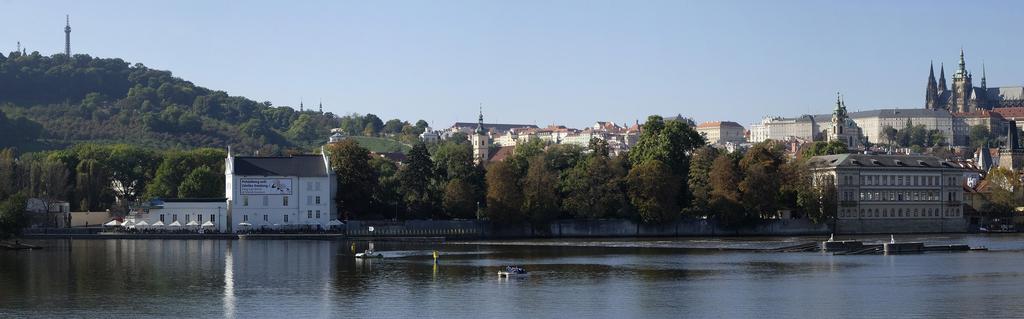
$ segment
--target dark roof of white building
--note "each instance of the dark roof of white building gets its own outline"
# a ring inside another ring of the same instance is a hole
[[[909,169],[960,168],[956,164],[943,160],[937,157],[925,155],[881,155],[859,154],[840,154],[834,155],[816,156],[810,159],[808,163],[810,167],[814,168],[833,167],[868,167],[881,168],[885,167]]]
[[[286,176],[309,177],[324,177],[328,176],[328,171],[322,155],[292,155],[294,156],[272,157],[233,157],[233,174],[237,175],[258,176]]]

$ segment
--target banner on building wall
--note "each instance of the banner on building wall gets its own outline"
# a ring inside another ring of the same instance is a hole
[[[240,181],[240,194],[247,195],[292,195],[292,179],[272,178],[242,178]]]

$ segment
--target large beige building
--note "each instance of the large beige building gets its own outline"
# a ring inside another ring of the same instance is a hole
[[[843,154],[813,157],[808,164],[814,173],[816,185],[821,186],[830,183],[835,186],[837,202],[836,208],[837,232],[852,233],[949,232],[961,232],[967,230],[963,213],[963,171],[959,166],[932,156]]]
[[[729,143],[738,144],[746,141],[745,134],[745,128],[741,125],[735,122],[727,121],[715,121],[713,122],[705,122],[698,125],[697,124],[696,131],[702,134],[706,138],[708,143],[714,145],[723,145]]]
[[[948,111],[940,109],[880,109],[848,113],[850,118],[861,128],[869,143],[888,143],[884,131],[887,126],[899,130],[905,128],[909,122],[913,125],[924,125],[927,130],[939,130],[945,135],[948,144],[953,144],[954,139],[953,122],[953,117]]]
[[[751,125],[750,142],[757,143],[770,139],[780,141],[796,139],[811,141],[816,139],[821,134],[821,129],[818,124],[819,120],[814,116],[810,115],[804,115],[794,118],[770,117],[766,117],[759,123]],[[828,118],[829,116],[823,117]]]

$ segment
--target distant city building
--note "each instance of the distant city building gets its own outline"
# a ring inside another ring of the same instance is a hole
[[[473,145],[473,156],[475,164],[485,164],[489,159],[489,151],[491,144],[490,137],[488,134],[488,130],[483,122],[482,107],[479,113],[477,126],[470,137],[471,144]]]
[[[809,162],[814,178],[814,183],[819,187],[831,183],[837,191],[836,232],[841,233],[909,233],[966,231],[966,224],[963,215],[963,169],[957,165],[932,156],[843,154],[813,157]]]
[[[441,136],[440,134],[429,127],[427,127],[419,136],[420,140],[426,143],[431,143],[436,142],[440,140]]]
[[[862,149],[863,145],[862,141],[863,137],[861,128],[851,119],[848,117],[845,104],[840,95],[837,95],[836,107],[832,115],[830,125],[825,131],[825,140],[829,142],[836,141],[844,143],[848,149]]]
[[[728,143],[732,143],[737,144],[746,142],[745,133],[745,128],[741,125],[735,122],[727,121],[716,121],[712,122],[705,122],[696,126],[696,131],[702,134],[706,138],[708,143],[714,145],[724,145]]]
[[[762,121],[751,126],[750,138],[750,142],[755,143],[762,142],[766,140],[787,141],[787,140],[796,139],[807,141],[815,141],[820,134],[820,130],[818,121],[813,115],[803,115],[794,118],[772,117],[766,117]]]
[[[227,221],[227,230],[240,230],[237,226],[241,223],[249,223],[251,227],[282,228],[302,226],[327,228],[330,221],[337,218],[337,211],[334,201],[337,191],[336,175],[330,165],[326,154],[310,155],[298,155],[279,157],[236,157],[229,152],[225,165],[226,175],[225,184],[226,197],[230,202],[231,211]]]
[[[880,109],[848,113],[850,117],[861,129],[868,142],[873,143],[891,143],[887,139],[884,132],[887,126],[899,130],[904,129],[908,124],[915,125],[923,125],[928,130],[938,130],[945,136],[947,143],[952,144],[954,139],[953,118],[949,112],[944,110],[922,109]]]
[[[1009,121],[1006,132],[1006,144],[999,152],[999,167],[1016,171],[1024,168],[1024,149],[1020,148],[1018,137],[1018,128],[1015,121]]]
[[[684,117],[680,114],[678,114],[674,116],[667,116],[663,117],[664,122],[665,121],[675,121],[682,122],[692,127],[696,126],[696,122],[691,118],[687,117]]]
[[[956,113],[967,113],[982,109],[992,109],[1004,107],[1024,107],[1024,86],[987,88],[985,69],[982,65],[982,75],[980,87],[973,86],[973,75],[967,70],[963,50],[961,49],[958,67],[952,77],[952,87],[947,89],[945,81],[944,66],[940,66],[940,75],[937,83],[934,74],[934,67],[930,67],[929,75],[926,90],[925,108],[936,110],[941,109]]]

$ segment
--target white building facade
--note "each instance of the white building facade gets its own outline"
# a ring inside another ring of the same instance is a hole
[[[827,182],[835,186],[837,202],[835,215],[837,232],[848,233],[912,233],[935,232],[962,232],[967,229],[963,213],[964,193],[962,184],[964,177],[963,169],[958,165],[930,156],[846,154],[813,157],[808,163],[815,175],[815,183],[819,188]]]
[[[704,135],[710,145],[725,145],[728,143],[738,144],[746,142],[745,134],[745,130],[743,126],[735,122],[727,121],[717,121],[713,122],[707,122],[699,124],[696,128],[696,131]]]
[[[782,141],[796,139],[808,141],[813,141],[821,132],[817,119],[813,116],[809,115],[804,115],[794,118],[766,117],[759,123],[751,125],[750,143],[758,143],[769,139],[778,141]]]
[[[284,157],[235,157],[229,153],[226,163],[225,195],[230,205],[228,225],[232,231],[239,231],[249,227],[253,229],[268,228],[287,228],[301,226],[327,228],[330,221],[338,218],[334,199],[337,193],[336,175],[330,166],[328,157],[324,155],[296,155]]]
[[[200,198],[166,199],[155,198],[145,203],[133,211],[126,220],[134,224],[145,221],[148,229],[178,230],[183,229],[197,229],[209,221],[214,226],[203,228],[209,231],[218,232],[225,232],[229,231],[227,202],[226,198]]]

